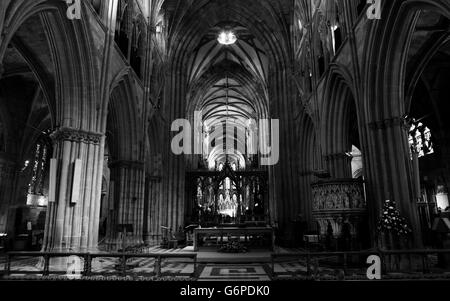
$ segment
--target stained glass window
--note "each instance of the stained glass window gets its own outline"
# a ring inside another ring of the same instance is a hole
[[[28,161],[25,168],[29,166],[32,168],[31,173],[31,178],[28,185],[27,198],[27,205],[36,206],[46,206],[48,199],[47,200],[48,192],[48,179],[47,175],[48,173],[49,161],[51,153],[51,145],[44,139],[40,139],[38,143],[36,144],[34,153],[34,157],[32,161]]]
[[[409,142],[412,153],[417,153],[419,157],[423,157],[430,154],[434,154],[434,149],[432,141],[432,137],[431,130],[422,123],[418,122],[412,125],[410,129],[409,136]]]

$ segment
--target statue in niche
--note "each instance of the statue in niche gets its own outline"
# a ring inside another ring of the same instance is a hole
[[[350,202],[348,194],[345,192],[343,192],[342,195],[343,202],[344,208],[350,208]]]
[[[339,196],[336,192],[334,193],[333,193],[331,197],[332,199],[332,207],[330,208],[334,209],[338,209],[340,208],[339,203]]]
[[[248,206],[248,201],[250,198],[250,187],[248,184],[246,187],[246,198],[245,196],[246,202],[246,206]]]
[[[352,189],[352,194],[353,204],[354,208],[361,208],[363,207],[363,203],[362,196],[359,189],[357,187],[353,186]]]
[[[324,191],[321,188],[318,192],[318,196],[317,209],[324,209],[326,204],[325,203],[326,200],[325,199]]]
[[[343,207],[343,199],[342,194],[341,192],[337,192],[339,193],[334,194],[335,202],[336,209],[342,209]]]
[[[326,203],[325,207],[326,209],[330,209],[334,208],[334,203],[332,197],[332,195],[327,195],[326,198]]]
[[[209,205],[214,204],[214,189],[210,178],[209,182],[210,180],[210,182],[207,189],[208,189],[207,197],[207,201]]]
[[[313,210],[317,210],[320,209],[320,194],[318,193],[316,193],[316,197],[315,195],[313,205]]]
[[[197,189],[197,202],[199,206],[202,206],[203,204],[203,199],[204,201],[203,195],[201,182],[202,181],[198,180]]]

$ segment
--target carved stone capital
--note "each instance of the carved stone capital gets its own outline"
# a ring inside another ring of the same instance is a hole
[[[65,127],[61,127],[51,134],[51,137],[54,142],[65,141],[77,142],[81,143],[90,144],[100,144],[101,139],[104,135],[100,133],[89,132]]]
[[[376,131],[380,130],[384,130],[397,127],[402,127],[407,130],[409,130],[409,127],[406,120],[404,118],[400,117],[392,117],[394,118],[390,118],[369,123],[368,125],[370,129]]]
[[[110,163],[109,162],[109,167],[112,168],[135,169],[136,170],[144,170],[145,165],[144,162],[140,161],[133,161],[121,160],[117,160],[119,161],[114,161]]]

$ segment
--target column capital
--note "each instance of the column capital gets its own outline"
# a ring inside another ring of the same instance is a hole
[[[384,130],[396,127],[402,127],[407,130],[409,130],[409,126],[406,120],[402,117],[391,117],[393,118],[389,118],[382,120],[376,121],[368,123],[368,125],[370,129],[375,131],[380,130]]]
[[[337,153],[325,155],[324,157],[326,161],[329,161],[341,159],[347,159],[351,160],[352,158],[352,157],[343,152],[341,153]]]
[[[96,144],[96,145],[100,144],[101,139],[104,135],[100,133],[92,132],[66,127],[61,127],[54,131],[50,136],[54,142],[63,141],[67,141],[84,143],[89,144]]]
[[[130,169],[143,170],[145,166],[144,162],[142,161],[137,161],[121,160],[117,160],[119,161],[114,161],[108,164],[109,167],[112,168],[121,168]]]

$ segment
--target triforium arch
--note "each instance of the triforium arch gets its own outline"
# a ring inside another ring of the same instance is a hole
[[[326,162],[328,171],[333,178],[351,178],[351,160],[352,144],[361,148],[359,141],[358,124],[359,115],[357,109],[359,105],[357,102],[356,93],[351,75],[345,67],[331,64],[325,88],[325,93],[320,110],[321,138],[322,151]]]

